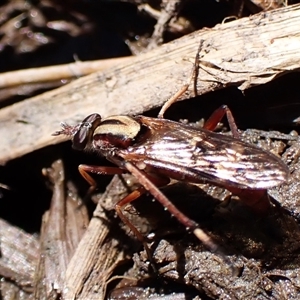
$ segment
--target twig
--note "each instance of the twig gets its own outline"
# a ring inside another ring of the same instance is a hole
[[[62,65],[29,69],[22,70],[3,73],[0,74],[0,89],[28,83],[35,83],[53,81],[65,79],[76,78],[93,73],[93,72],[100,71],[125,62],[131,59],[130,57],[123,57],[117,58],[93,61],[84,61],[86,62],[77,61],[73,63]]]

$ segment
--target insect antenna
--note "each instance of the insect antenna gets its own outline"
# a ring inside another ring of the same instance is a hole
[[[61,130],[57,131],[52,134],[52,136],[64,135],[69,136],[74,136],[77,132],[81,124],[80,124],[73,126],[66,124],[68,123],[61,122]]]

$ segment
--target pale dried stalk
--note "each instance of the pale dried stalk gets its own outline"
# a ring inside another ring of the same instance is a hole
[[[129,57],[123,57],[119,58],[107,59],[102,60],[92,61],[77,61],[73,63],[66,64],[46,67],[27,69],[3,73],[0,74],[0,89],[19,85],[24,84],[28,84],[53,81],[57,81],[65,79],[76,78],[90,74],[97,71],[101,71],[111,67],[125,62],[132,58]]]

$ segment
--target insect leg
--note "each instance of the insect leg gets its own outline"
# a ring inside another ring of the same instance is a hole
[[[152,255],[150,250],[146,242],[144,237],[139,231],[130,221],[124,214],[122,210],[123,207],[137,199],[146,192],[147,192],[144,187],[139,187],[139,188],[135,190],[128,195],[122,199],[115,205],[115,209],[119,217],[123,222],[123,223],[127,225],[134,234],[138,240],[142,243],[147,254],[149,260],[152,261]]]
[[[187,91],[190,84],[190,82],[186,83],[188,84],[183,85],[183,87],[178,91],[170,98],[165,102],[160,111],[157,117],[160,118],[164,118],[164,114],[169,107],[178,100],[181,95],[182,95]]]
[[[257,189],[255,190],[248,190],[238,189],[233,187],[227,186],[226,188],[233,194],[237,196],[249,207],[257,214],[264,214],[269,211],[270,207],[270,200],[266,190]],[[235,138],[240,138],[240,137],[235,121],[231,112],[227,105],[223,105],[213,112],[213,113],[205,123],[203,128],[210,130],[214,130],[221,119],[226,115],[230,128],[232,133]]]
[[[172,97],[167,100],[162,107],[158,115],[158,118],[164,118],[164,114],[168,108],[178,100],[188,89],[193,79],[198,77],[199,59],[199,54],[202,48],[203,44],[203,40],[201,40],[199,45],[195,59],[194,65],[192,71],[192,72],[188,81],[185,85],[183,85],[181,89],[175,93]],[[196,84],[196,79],[194,82],[194,90],[195,96],[197,95]]]
[[[145,250],[146,250],[149,261],[152,263],[154,271],[155,270],[156,270],[155,266],[152,260],[152,255],[150,250],[146,242],[144,237],[138,230],[128,219],[123,213],[122,208],[123,207],[128,204],[139,198],[139,197],[147,192],[147,190],[142,186],[141,186],[122,199],[115,205],[115,209],[118,215],[123,222],[128,226],[138,239],[143,245]],[[159,177],[152,176],[148,174],[145,174],[145,177],[155,186],[163,186],[167,185],[170,181],[169,178]]]
[[[270,200],[272,200],[269,196],[267,192],[267,190],[259,189],[254,190],[246,189],[239,189],[230,187],[226,187],[226,189],[230,191],[233,195],[238,196],[243,203],[247,206],[255,213],[262,216],[269,212],[271,207],[271,203]]]
[[[240,137],[237,126],[231,111],[228,107],[227,105],[222,105],[222,106],[215,110],[205,123],[203,127],[208,130],[214,131],[218,124],[226,114],[227,120],[232,133],[235,138],[239,138]]]
[[[146,174],[137,168],[129,162],[125,162],[124,165],[128,171],[138,179],[140,184],[149,192],[153,195],[155,199],[159,201],[172,215],[178,219],[178,221],[182,223],[187,229],[192,231],[199,240],[210,250],[215,253],[219,254],[226,263],[231,267],[231,263],[217,244],[201,229],[197,223],[189,218],[179,210],[177,208],[158,188],[147,176]]]
[[[96,166],[94,165],[84,165],[82,164],[78,166],[78,168],[79,172],[84,179],[90,184],[90,187],[87,193],[87,196],[91,195],[91,193],[95,190],[97,185],[96,182],[89,173],[93,173],[99,175],[110,175],[123,174],[127,172],[117,167]]]
[[[151,252],[146,242],[144,237],[138,230],[123,213],[122,208],[126,205],[137,199],[142,195],[148,191],[142,186],[141,186],[122,199],[115,205],[115,209],[117,213],[120,218],[130,229],[134,233],[137,238],[143,245],[149,259],[151,262],[152,258]],[[89,173],[93,173],[99,175],[111,175],[127,173],[126,170],[123,170],[117,167],[111,167],[88,165],[80,165],[78,168],[81,175],[90,185],[89,191],[88,191],[87,195],[89,195],[96,189],[96,184],[95,180],[91,177]],[[168,180],[152,177],[151,178],[154,182],[160,186],[167,185],[169,182],[169,178]],[[154,269],[155,270],[154,264],[152,264]]]

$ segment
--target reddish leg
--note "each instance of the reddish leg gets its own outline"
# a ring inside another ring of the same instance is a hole
[[[97,186],[96,182],[89,173],[91,173],[99,175],[112,175],[128,173],[126,171],[121,169],[117,167],[96,166],[94,165],[84,165],[82,164],[78,166],[79,173],[81,174],[81,175],[90,185],[89,189],[87,193],[86,197],[89,197],[95,190]]]
[[[186,84],[170,98],[165,102],[160,111],[157,117],[160,118],[164,118],[164,114],[166,110],[180,98],[188,89],[190,84],[190,82]]]
[[[258,215],[264,215],[268,213],[270,209],[271,205],[270,199],[267,190],[259,189],[254,190],[246,189],[239,189],[228,187],[225,188],[230,191],[233,195],[238,196],[241,201],[247,206],[255,213]]]
[[[255,212],[259,214],[264,214],[269,211],[270,207],[270,202],[269,197],[266,190],[243,190],[229,187],[227,189],[235,195],[239,196],[240,199]],[[215,110],[205,123],[204,128],[213,132],[222,118],[226,115],[233,137],[240,138],[240,133],[239,135],[238,129],[231,111],[226,105],[222,105],[222,106]],[[190,83],[185,85],[185,86],[166,102],[159,113],[158,117],[162,118],[164,113],[188,88]],[[196,63],[195,63],[192,75],[190,81],[196,73],[197,67]],[[198,51],[197,57],[199,53]]]
[[[139,241],[143,244],[148,256],[149,260],[152,261],[152,255],[143,235],[139,231],[130,221],[123,213],[122,208],[128,204],[139,198],[142,195],[148,191],[142,186],[135,190],[128,195],[122,199],[115,205],[115,209],[117,213],[120,218],[130,229],[135,235]],[[89,173],[93,173],[99,175],[111,175],[127,173],[128,172],[117,167],[111,167],[88,165],[80,165],[78,168],[80,173],[85,180],[91,185],[89,189],[88,194],[89,195],[96,189],[96,184],[95,180],[91,177]],[[167,178],[158,178],[147,174],[144,176],[147,176],[149,181],[153,181],[157,186],[163,186],[168,184],[170,180]]]
[[[269,211],[270,207],[270,202],[269,197],[266,190],[246,190],[234,188],[228,186],[227,189],[233,194],[239,197],[243,202],[243,203],[249,207],[255,212],[259,214],[264,214]],[[226,114],[227,119],[232,133],[235,138],[240,138],[239,132],[232,114],[229,108],[225,105],[223,105],[213,112],[213,113],[205,123],[203,128],[213,131],[221,120]]]
[[[149,261],[152,262],[152,255],[150,250],[146,242],[144,237],[139,231],[130,221],[124,214],[122,210],[123,207],[137,199],[145,193],[148,191],[143,188],[145,187],[139,187],[139,188],[135,190],[128,195],[122,199],[115,205],[115,209],[119,217],[123,222],[123,223],[127,225],[134,234],[138,240],[142,243],[147,254]],[[154,270],[156,270],[155,266],[153,265]]]
[[[187,84],[186,84],[170,98],[168,99],[162,107],[158,115],[158,118],[163,118],[165,113],[167,109],[179,99],[188,89],[192,81],[194,81],[194,92],[196,97],[197,91],[196,86],[196,81],[198,76],[199,64],[199,59],[200,61],[199,55],[203,46],[203,40],[201,40],[195,57],[195,60],[191,75]],[[239,138],[238,128],[237,127],[235,121],[231,112],[227,105],[223,105],[216,110],[215,110],[208,120],[205,123],[204,128],[208,130],[214,131],[218,124],[226,114],[229,125],[233,135],[235,138]]]
[[[123,170],[117,167],[96,166],[94,165],[84,165],[82,164],[78,166],[78,169],[83,178],[92,186],[96,186],[96,182],[95,181],[88,173],[91,173],[99,175],[111,175],[122,174],[127,173],[126,170]]]
[[[142,186],[134,191],[118,202],[115,206],[116,211],[121,220],[127,225],[136,236],[140,242],[142,242],[147,253],[149,260],[152,261],[152,255],[143,235],[138,230],[123,213],[122,208],[137,199],[147,191],[151,193],[157,201],[158,201],[175,217],[189,230],[193,231],[196,237],[209,249],[213,252],[218,253],[223,259],[226,262],[231,266],[231,262],[227,258],[220,249],[218,245],[201,229],[200,229],[198,224],[189,218],[174,206],[172,202],[157,188],[169,184],[169,178],[151,176],[140,170],[129,162],[125,162],[125,166],[129,173],[130,173],[136,177]],[[92,177],[87,172],[98,174],[121,174],[127,172],[116,167],[104,167],[96,166],[80,165],[79,170],[82,175],[91,185],[92,190],[96,188],[96,183]]]
[[[222,105],[222,106],[215,110],[213,113],[204,124],[204,128],[211,131],[214,131],[218,124],[226,114],[226,115],[232,134],[235,138],[239,138],[240,136],[234,119],[230,109],[226,106],[228,105]]]
[[[199,45],[195,59],[194,65],[192,71],[192,72],[188,81],[185,85],[170,98],[165,102],[160,111],[158,115],[158,118],[164,118],[164,114],[169,107],[173,104],[178,101],[178,100],[188,89],[190,85],[194,78],[195,78],[194,83],[194,93],[196,97],[197,92],[196,85],[197,87],[196,80],[198,76],[199,60],[199,55],[201,51],[203,44],[203,40],[201,40]]]
[[[191,230],[200,241],[210,250],[215,253],[219,254],[226,263],[231,267],[231,263],[220,248],[199,226],[196,222],[192,220],[180,211],[159,189],[156,184],[152,182],[149,178],[148,174],[146,174],[137,168],[129,162],[125,162],[125,166],[128,171],[138,179],[140,184],[144,187],[144,189],[151,193],[157,201],[158,201],[175,217],[185,226],[187,230]],[[131,202],[135,200],[136,198],[132,199],[128,199],[127,201],[121,200],[118,204],[121,202],[124,205]],[[128,223],[125,221],[127,225]]]

